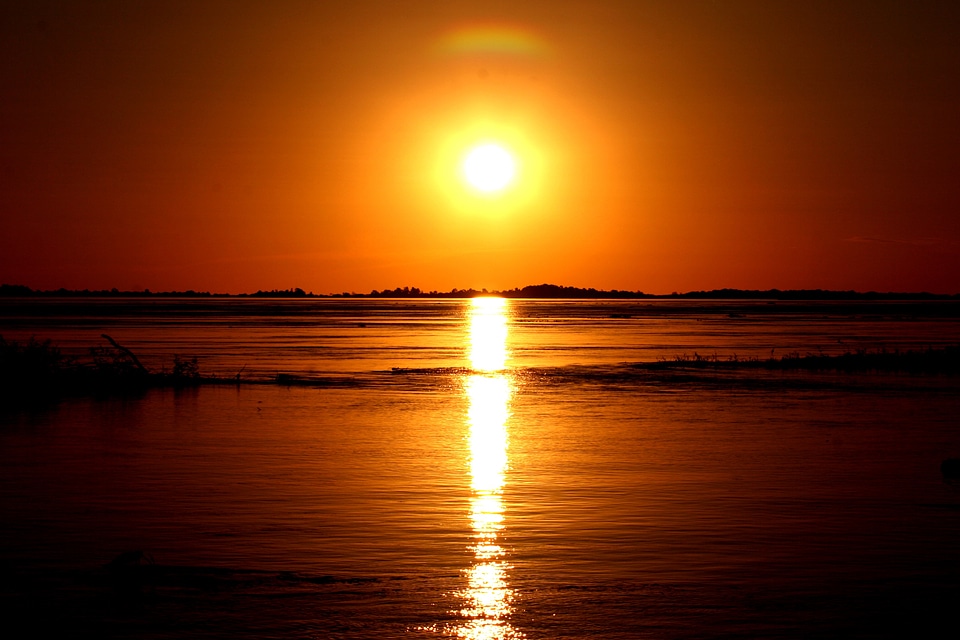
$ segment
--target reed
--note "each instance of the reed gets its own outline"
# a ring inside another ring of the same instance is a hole
[[[693,368],[726,369],[762,369],[775,370],[861,372],[932,373],[960,373],[960,344],[937,349],[931,348],[920,350],[871,350],[860,349],[837,355],[789,353],[779,357],[759,358],[742,358],[736,355],[725,357],[716,355],[682,354],[670,359],[664,359],[652,364],[649,368],[662,369]]]
[[[65,356],[50,340],[40,341],[32,337],[24,342],[6,340],[0,335],[0,406],[12,407],[51,402],[65,396],[107,396],[139,394],[150,388],[195,386],[212,379],[201,376],[197,358],[183,359],[175,355],[171,372],[153,372],[146,368],[133,352],[119,344],[108,335],[102,335],[109,344],[91,347],[86,358]]]

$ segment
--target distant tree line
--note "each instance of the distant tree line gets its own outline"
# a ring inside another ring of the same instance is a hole
[[[493,295],[510,298],[555,299],[658,299],[763,300],[950,300],[960,299],[960,294],[935,294],[931,293],[835,291],[819,289],[785,290],[773,289],[765,290],[721,289],[665,294],[652,294],[639,291],[603,290],[546,284],[532,285],[501,291],[482,289],[453,289],[447,292],[429,291],[407,286],[361,293],[347,292],[332,294],[317,294],[296,288],[236,294],[198,292],[193,290],[161,292],[153,292],[148,289],[140,291],[121,291],[116,288],[99,290],[70,290],[63,288],[45,291],[35,290],[23,285],[1,284],[0,297],[176,297],[185,298],[208,297],[297,298],[468,298],[487,295]]]
[[[302,288],[292,288],[285,290],[276,290],[266,291],[258,290],[257,292],[250,294],[243,293],[238,295],[238,297],[256,297],[279,298],[295,298],[318,297],[324,297],[322,296],[317,296],[311,292],[309,293],[305,292]]]
[[[764,290],[747,290],[727,288],[709,291],[696,291],[684,293],[673,293],[668,296],[654,296],[660,298],[719,299],[748,299],[791,300],[925,300],[960,299],[960,294],[935,294],[927,292],[859,292],[852,290],[835,291],[831,290],[815,289],[785,290],[774,289]]]
[[[227,297],[231,294],[221,293],[199,292],[193,290],[161,292],[153,292],[148,289],[140,291],[121,291],[116,288],[96,290],[85,289],[81,290],[71,290],[64,288],[53,290],[35,290],[23,285],[0,284],[0,297],[24,297],[37,296],[60,297],[188,297]]]

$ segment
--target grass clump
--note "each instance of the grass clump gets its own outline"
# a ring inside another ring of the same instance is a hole
[[[960,374],[960,346],[948,346],[943,348],[905,351],[880,349],[875,351],[862,349],[837,355],[791,353],[780,357],[760,358],[740,358],[735,355],[726,358],[715,355],[685,354],[676,356],[671,360],[662,360],[654,364],[651,368],[662,369],[697,368],[710,369],[756,369],[810,371],[833,371],[854,373],[869,372],[911,373],[922,374]]]
[[[175,355],[172,372],[152,373],[142,364],[134,353],[104,334],[109,345],[92,347],[87,358],[67,357],[50,340],[39,341],[32,337],[25,342],[9,341],[0,336],[0,405],[10,407],[51,402],[65,396],[108,396],[137,394],[154,387],[178,387],[198,385],[205,380],[201,375],[197,358],[185,359]]]

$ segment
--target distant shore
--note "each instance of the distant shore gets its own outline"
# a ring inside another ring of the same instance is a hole
[[[347,292],[327,294],[319,294],[296,288],[235,294],[203,292],[193,290],[156,292],[146,289],[139,291],[121,291],[116,288],[97,290],[70,290],[63,288],[52,290],[36,290],[24,285],[1,284],[0,297],[94,297],[127,298],[278,298],[290,299],[311,298],[360,298],[453,299],[486,296],[529,299],[655,299],[825,301],[880,300],[960,300],[960,294],[938,294],[926,292],[861,292],[850,290],[839,291],[818,289],[768,290],[719,289],[665,294],[655,294],[636,291],[583,288],[549,284],[531,285],[507,290],[467,289],[455,288],[446,292],[422,290],[416,286],[372,291],[368,293]]]

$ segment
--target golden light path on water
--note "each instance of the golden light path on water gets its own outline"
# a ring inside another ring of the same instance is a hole
[[[472,492],[470,517],[473,534],[472,549],[474,556],[473,564],[466,570],[468,585],[460,594],[464,602],[459,614],[465,619],[456,629],[457,636],[473,640],[488,640],[524,637],[522,633],[509,623],[514,593],[508,583],[508,563],[500,539],[504,526],[504,508],[502,498],[508,464],[507,446],[508,442],[507,426],[511,391],[510,381],[504,371],[508,357],[506,343],[508,328],[508,303],[504,298],[473,298],[469,311],[470,342],[469,357],[473,372],[465,379],[465,389],[469,402],[468,415],[471,486]]]

